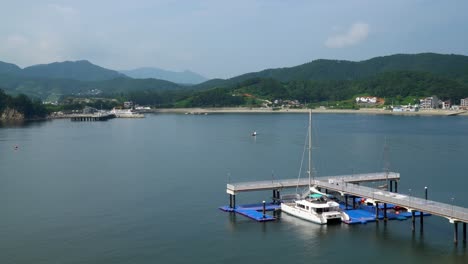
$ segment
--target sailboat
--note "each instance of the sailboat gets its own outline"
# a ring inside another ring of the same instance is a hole
[[[308,165],[309,189],[305,195],[296,194],[297,199],[289,200],[283,200],[280,205],[282,211],[290,215],[318,224],[324,224],[339,223],[343,221],[349,221],[349,216],[341,210],[338,203],[332,200],[325,194],[318,192],[312,184],[311,173],[311,147],[312,143],[311,124],[311,109],[309,113],[308,142]]]

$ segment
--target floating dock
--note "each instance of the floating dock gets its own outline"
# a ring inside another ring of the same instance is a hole
[[[256,204],[242,205],[235,207],[237,208],[232,208],[228,206],[223,206],[219,208],[221,210],[227,212],[234,212],[242,215],[257,221],[260,222],[273,221],[277,219],[273,216],[265,213],[268,211],[275,211],[280,209],[280,205],[272,203],[267,203],[264,208],[263,204]]]
[[[364,223],[381,220],[385,221],[393,219],[404,220],[411,217],[412,221],[412,230],[415,231],[415,218],[420,217],[420,228],[422,233],[424,224],[424,216],[429,215],[435,215],[443,217],[449,220],[454,226],[454,242],[458,243],[458,224],[462,222],[462,234],[463,242],[466,242],[466,223],[468,223],[468,208],[438,202],[427,199],[427,188],[425,188],[425,198],[420,198],[409,195],[398,194],[398,182],[401,174],[393,172],[383,172],[381,173],[357,174],[340,176],[318,177],[313,180],[307,179],[292,179],[248,182],[234,183],[228,183],[226,191],[229,195],[230,200],[229,204],[224,211],[229,211],[239,213],[247,216],[258,221],[258,217],[256,213],[249,214],[244,212],[242,206],[236,207],[236,195],[242,192],[268,190],[273,190],[272,204],[278,204],[281,200],[280,191],[287,188],[291,188],[313,186],[319,190],[324,189],[325,193],[332,192],[339,193],[345,200],[343,207],[345,211],[351,218],[348,224]],[[365,182],[386,182],[385,186],[386,190],[361,186]],[[356,198],[365,199],[367,207],[356,207]],[[405,209],[405,211],[393,212],[389,210],[396,206]],[[348,209],[348,198],[352,198],[352,209]],[[255,212],[260,213],[256,210],[250,210]],[[262,217],[265,213],[261,213]]]

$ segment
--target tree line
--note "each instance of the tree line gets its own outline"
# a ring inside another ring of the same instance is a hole
[[[41,118],[47,116],[47,109],[43,106],[41,101],[34,101],[25,95],[21,94],[17,96],[11,96],[6,94],[3,89],[0,89],[0,113],[3,113],[4,110],[8,108],[13,109],[23,114],[26,119],[33,118]]]

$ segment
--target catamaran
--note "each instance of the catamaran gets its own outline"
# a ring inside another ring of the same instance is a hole
[[[282,211],[290,215],[318,224],[324,224],[339,223],[343,221],[349,221],[349,216],[341,210],[337,202],[332,200],[325,194],[316,191],[315,187],[311,185],[312,180],[311,175],[311,147],[312,143],[311,124],[311,109],[309,113],[308,142],[308,166],[309,188],[305,195],[295,194],[296,199],[288,200],[283,199],[280,206]]]

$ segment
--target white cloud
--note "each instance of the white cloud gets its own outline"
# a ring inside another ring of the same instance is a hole
[[[368,37],[369,33],[369,25],[365,23],[354,23],[349,29],[348,31],[342,34],[338,34],[330,37],[325,41],[325,46],[331,48],[343,48],[343,47],[355,45],[363,41]]]
[[[29,41],[28,40],[25,36],[16,34],[12,35],[10,35],[6,37],[6,39],[5,46],[13,48],[19,46],[27,45]]]
[[[75,9],[71,7],[63,6],[55,4],[49,4],[48,7],[57,13],[61,15],[66,16],[74,15],[76,14],[76,10]]]

